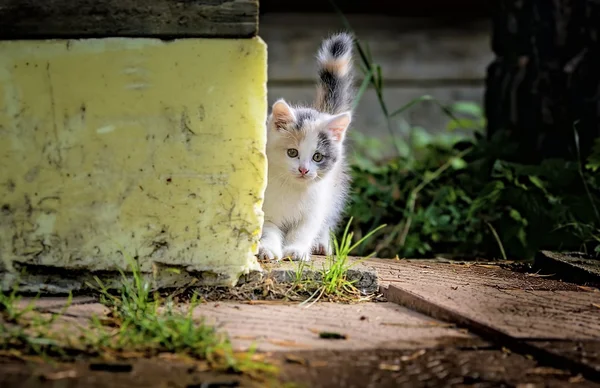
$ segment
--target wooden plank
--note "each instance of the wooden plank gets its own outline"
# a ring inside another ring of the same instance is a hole
[[[246,303],[222,301],[204,303],[193,311],[193,317],[215,326],[227,333],[236,347],[240,349],[247,349],[255,345],[262,351],[287,350],[331,349],[417,349],[444,346],[489,346],[488,343],[450,324],[433,319],[392,303],[375,303],[345,304],[320,302],[307,307],[279,300],[275,301],[257,300]],[[68,307],[64,313],[67,325],[76,318],[86,327],[86,321],[95,316],[102,316],[107,313],[107,308],[99,303],[75,305]],[[56,299],[46,304],[42,298],[38,306],[48,305],[40,311],[60,313],[64,306],[57,305]],[[332,340],[320,338],[319,332],[337,333],[347,336],[345,340]],[[56,325],[63,324],[60,316]]]
[[[360,13],[364,14],[397,15],[408,17],[434,16],[444,19],[448,22],[463,23],[470,18],[489,15],[491,6],[490,2],[478,0],[454,0],[450,2],[446,0],[404,1],[399,7],[398,0],[372,0],[367,3],[363,0],[343,0],[336,3],[345,14]],[[322,12],[329,12],[333,10],[329,3],[322,0],[287,1],[275,0],[261,0],[261,12],[267,13],[274,12],[296,13],[303,12],[315,13]]]
[[[333,303],[317,303],[308,307],[278,302],[267,302],[263,304],[259,301],[254,305],[229,302],[206,303],[194,311],[194,317],[203,317],[207,323],[217,325],[230,335],[235,346],[245,350],[254,343],[260,351],[284,350],[335,349],[421,349],[447,345],[483,343],[482,341],[443,322],[424,316],[392,303],[366,303],[354,305]],[[348,339],[335,341],[319,338],[319,332],[332,332],[346,335]]]
[[[547,251],[540,251],[535,258],[534,267],[545,274],[552,274],[563,280],[585,285],[600,286],[600,259],[592,256],[581,253],[571,253],[565,254]]]
[[[537,348],[541,348],[552,354],[559,356],[563,356],[587,366],[600,374],[600,341],[532,341],[528,343]]]
[[[315,388],[346,387],[409,388],[458,387],[464,388],[485,387],[550,388],[598,387],[599,386],[561,368],[550,368],[542,366],[535,360],[520,354],[506,352],[497,348],[469,348],[448,346],[441,348],[416,351],[388,350],[374,350],[344,351],[328,350],[296,352],[293,364],[289,362],[288,352],[275,354],[285,361],[281,370],[282,374],[291,381],[302,382],[301,386]]]
[[[442,304],[434,304],[428,299],[395,286],[391,285],[383,292],[388,300],[437,319],[452,322],[494,343],[518,353],[532,356],[541,364],[568,369],[575,373],[582,373],[586,378],[596,381],[600,381],[600,366],[592,360],[591,362],[581,362],[581,357],[573,357],[573,354],[565,353],[551,346],[538,346],[539,341],[525,341],[507,334],[486,322],[471,317],[458,310],[447,307]],[[573,341],[562,341],[566,343]]]
[[[364,15],[349,15],[348,17],[358,39],[369,46],[374,62],[381,65],[385,85],[400,81],[421,86],[425,82],[483,82],[487,67],[493,58],[489,42],[490,29],[488,20],[465,21],[459,25],[445,25],[435,19]],[[312,81],[316,76],[314,56],[322,39],[329,34],[345,28],[338,15],[303,15],[267,14],[261,17],[260,26],[260,34],[269,47],[269,62],[268,75],[270,81],[283,81],[287,82]],[[360,61],[357,55],[356,66]]]
[[[197,37],[218,38],[247,38],[255,36],[258,30],[258,0],[196,0],[192,1],[176,0],[52,0],[43,1],[35,0],[0,0],[0,39],[86,38],[91,37],[146,37],[169,38]]]
[[[600,381],[600,365],[595,357],[582,362],[580,356],[549,345],[537,346],[541,343],[561,341],[565,343],[594,343],[600,341],[600,310],[597,306],[600,296],[598,290],[524,274],[511,272],[494,265],[464,265],[410,261],[371,260],[367,263],[377,268],[386,299],[438,319],[448,321],[464,327],[486,339],[521,353],[532,355],[542,362],[554,366],[560,365],[583,374],[590,379]]]
[[[529,339],[600,339],[600,308],[594,306],[600,302],[600,292],[591,292],[571,284],[509,271],[496,266],[460,265],[439,263],[435,264],[427,264],[415,262],[401,262],[392,266],[392,274],[381,273],[381,284],[387,283],[404,292],[420,297],[429,304],[442,307],[516,338]]]

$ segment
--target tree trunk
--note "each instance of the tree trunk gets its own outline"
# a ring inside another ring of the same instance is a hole
[[[600,54],[599,43],[600,21],[600,0],[494,0],[492,46],[496,58],[489,67],[486,82],[485,109],[488,122],[488,137],[504,135],[518,144],[518,150],[513,156],[513,160],[523,162],[536,162],[544,158],[560,157],[573,159],[577,156],[576,129],[578,136],[578,144],[582,157],[588,154],[595,138],[600,135]]]

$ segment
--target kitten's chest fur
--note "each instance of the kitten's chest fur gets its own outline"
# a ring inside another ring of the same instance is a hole
[[[329,206],[330,198],[334,195],[331,179],[325,179],[308,185],[292,184],[283,180],[270,176],[268,185],[266,190],[263,208],[265,216],[265,220],[272,222],[280,227],[299,223],[303,218],[314,216],[314,212],[327,213]]]

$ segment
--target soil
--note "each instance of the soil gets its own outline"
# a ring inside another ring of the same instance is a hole
[[[535,360],[497,348],[472,346],[463,346],[416,350],[406,350],[332,351],[328,350],[280,353],[270,355],[280,367],[280,381],[254,380],[247,376],[202,371],[198,365],[175,360],[153,359],[129,360],[113,363],[92,363],[88,361],[54,365],[8,358],[0,358],[0,386],[7,388],[67,387],[71,388],[130,387],[180,387],[185,388],[216,387],[277,387],[289,382],[298,387],[362,387],[524,387],[600,387],[600,385],[586,380],[567,371],[550,368],[538,365]]]
[[[600,385],[583,379],[566,371],[540,366],[533,360],[523,356],[494,348],[463,347],[453,348],[446,347],[436,349],[409,351],[379,350],[363,352],[329,351],[307,353],[303,356],[310,361],[304,365],[297,364],[286,367],[283,372],[284,378],[289,381],[303,382],[308,387],[415,387],[564,387],[600,387]]]

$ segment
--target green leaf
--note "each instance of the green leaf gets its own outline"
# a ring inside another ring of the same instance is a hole
[[[593,172],[599,171],[600,167],[600,137],[595,140],[595,141],[594,145],[592,149],[592,152],[589,157],[588,156],[587,162],[585,167]]]
[[[368,70],[368,71],[365,75],[365,77],[358,91],[357,92],[353,105],[352,109],[355,110],[358,105],[362,97],[370,83],[373,76],[373,72],[372,70]]]
[[[457,170],[465,169],[467,167],[467,163],[464,159],[460,158],[453,158],[451,164],[454,169]]]
[[[433,100],[433,97],[429,95],[423,95],[423,96],[416,98],[412,100],[389,115],[390,118],[400,114],[417,104],[425,101],[429,101]]]
[[[412,144],[413,148],[421,149],[427,146],[432,143],[433,137],[428,131],[421,127],[413,127],[411,131]]]
[[[544,184],[541,179],[536,176],[529,175],[528,177],[531,183],[532,183],[537,187],[543,191],[546,192],[546,189]]]
[[[454,103],[451,107],[451,109],[454,113],[470,115],[478,118],[483,117],[483,111],[480,105],[474,102],[468,101],[460,101]]]

